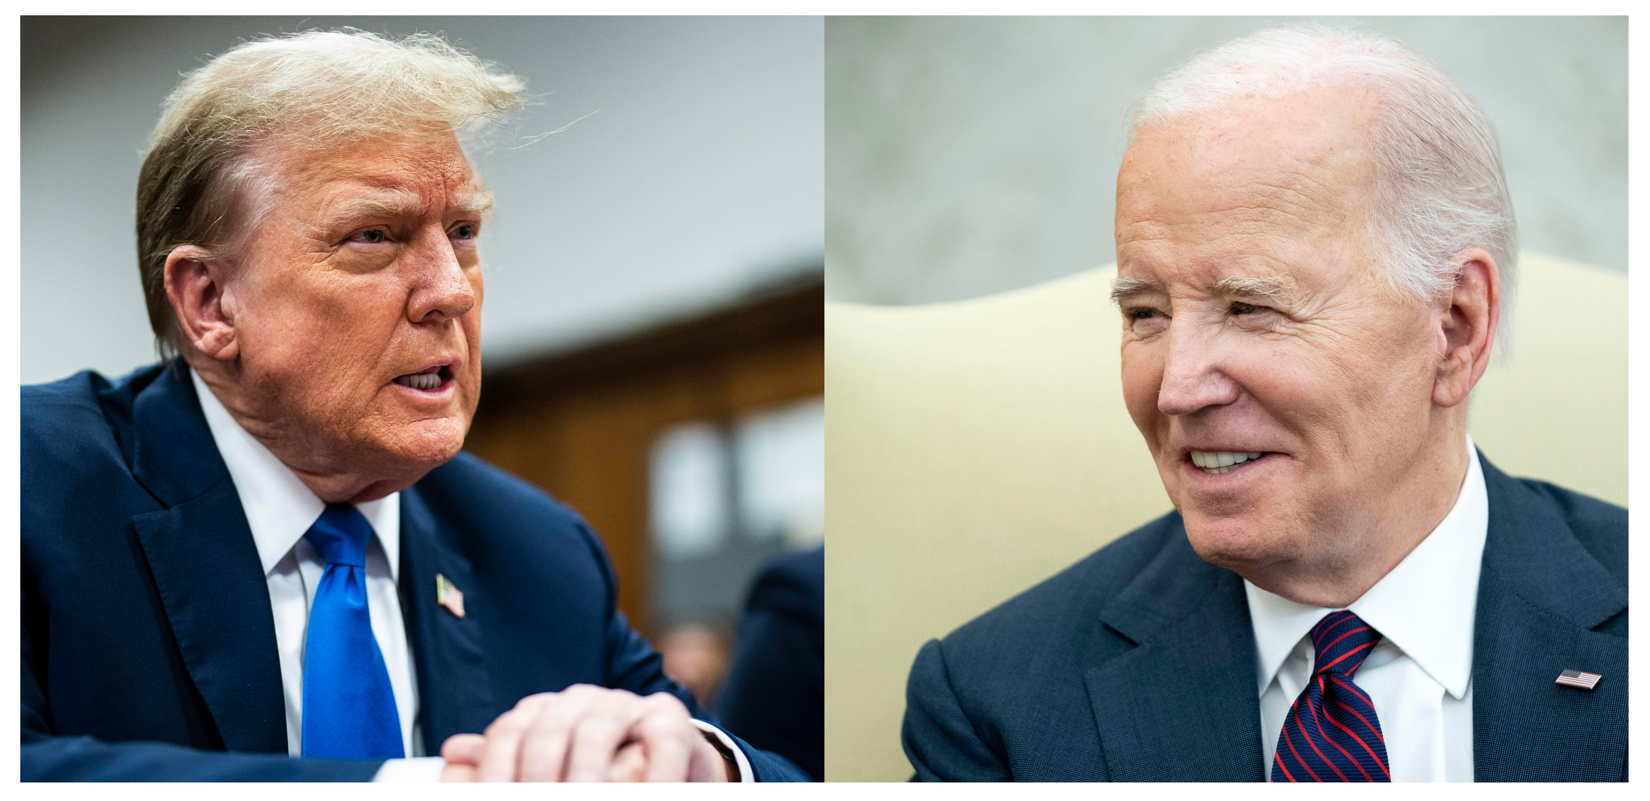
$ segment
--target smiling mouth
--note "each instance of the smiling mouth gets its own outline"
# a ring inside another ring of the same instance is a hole
[[[1259,459],[1265,456],[1268,452],[1212,452],[1190,451],[1188,455],[1192,464],[1205,474],[1220,474],[1228,472],[1240,466]]]
[[[442,365],[437,367],[432,367],[418,373],[404,375],[396,377],[392,382],[417,390],[431,392],[437,391],[453,378],[450,365]]]

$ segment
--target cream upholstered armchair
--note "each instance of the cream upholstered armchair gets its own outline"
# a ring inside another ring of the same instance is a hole
[[[912,773],[899,744],[906,674],[919,647],[1171,508],[1142,439],[1127,415],[1121,398],[1118,315],[1107,299],[1115,269],[1108,266],[1023,290],[967,301],[909,308],[827,304],[827,662],[826,767],[828,780],[904,780]],[[1469,427],[1478,446],[1509,474],[1542,478],[1625,506],[1627,497],[1627,371],[1626,276],[1548,257],[1522,254],[1513,308],[1512,346],[1495,360],[1473,393]]]

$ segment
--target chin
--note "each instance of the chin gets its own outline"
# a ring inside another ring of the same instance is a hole
[[[1194,512],[1183,515],[1188,540],[1199,557],[1212,564],[1236,570],[1240,567],[1270,561],[1277,556],[1278,547],[1276,525],[1269,526],[1241,517],[1205,517]]]
[[[379,450],[390,464],[392,472],[410,475],[415,473],[418,478],[456,456],[462,447],[468,426],[467,420],[445,418],[422,421],[406,426],[385,441],[380,442]]]

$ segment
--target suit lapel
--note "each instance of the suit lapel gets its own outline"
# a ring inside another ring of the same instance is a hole
[[[1477,781],[1620,781],[1627,756],[1627,639],[1591,630],[1627,608],[1626,589],[1581,546],[1553,501],[1500,472],[1480,456],[1488,491],[1490,514],[1476,614],[1473,662],[1473,712],[1474,774]],[[1604,676],[1592,692],[1557,685],[1554,681],[1567,668]]]
[[[1255,646],[1241,581],[1233,572],[1204,563],[1192,550],[1181,530],[1174,541],[1101,612],[1103,622],[1139,645],[1126,653],[1089,670],[1085,679],[1103,748],[1109,778],[1114,781],[1262,781]]]
[[[417,672],[422,732],[426,755],[438,755],[441,744],[454,733],[481,733],[503,709],[495,706],[481,644],[480,620],[488,613],[468,560],[450,544],[416,487],[401,492],[401,540],[400,595]],[[437,603],[436,586],[438,572],[465,594],[465,618],[459,618]]]
[[[165,508],[133,517],[130,524],[145,554],[173,634],[192,681],[208,707],[225,747],[235,751],[287,752],[282,681],[266,580],[240,501],[188,382],[168,368],[138,397],[133,410],[133,475]]]

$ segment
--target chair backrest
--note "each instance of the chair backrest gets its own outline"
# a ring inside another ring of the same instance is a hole
[[[906,674],[918,648],[1172,507],[1121,398],[1119,317],[1107,298],[1115,269],[1107,266],[1030,288],[962,302],[908,308],[826,304],[827,525],[827,779],[856,781],[904,780],[912,773],[899,744]],[[1509,474],[1539,477],[1625,506],[1627,461],[1626,275],[1526,253],[1521,258],[1510,349],[1497,357],[1473,393],[1469,429],[1484,452]]]

